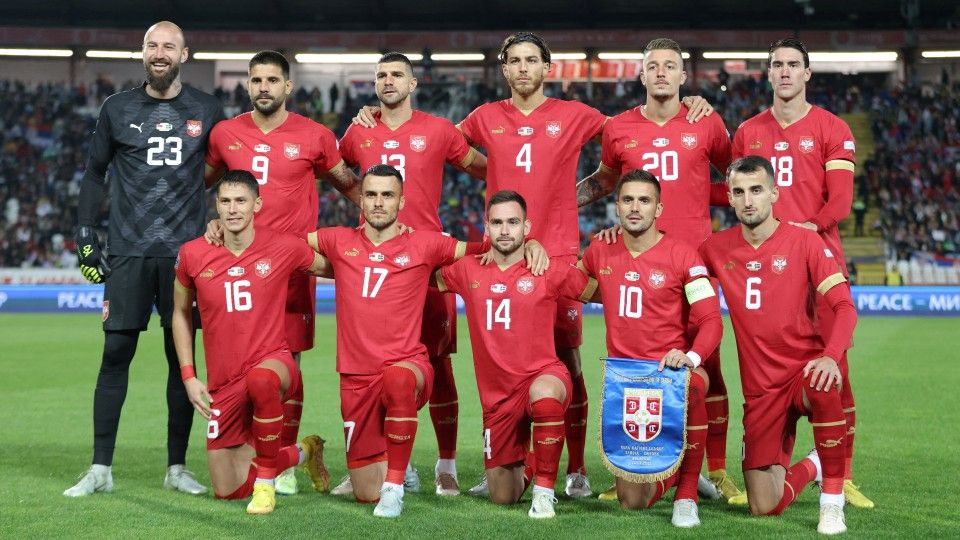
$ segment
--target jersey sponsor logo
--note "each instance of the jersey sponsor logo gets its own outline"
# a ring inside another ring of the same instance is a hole
[[[635,282],[639,280],[641,275],[637,272],[633,271],[629,271],[625,273],[624,278],[628,281]]]
[[[789,143],[785,141],[779,141],[774,144],[774,149],[777,151],[786,151],[789,147]]]
[[[214,277],[215,273],[215,272],[212,268],[208,268],[198,275],[199,279],[200,278],[210,279]]]
[[[828,248],[824,248],[824,253],[827,258],[833,258],[833,255],[832,251]]]
[[[271,147],[270,146],[266,144],[261,143],[256,145],[253,148],[255,152],[262,153],[267,153],[271,151]]]
[[[664,137],[661,137],[653,139],[652,144],[655,147],[665,147],[669,145],[669,139]]]
[[[554,138],[558,137],[561,133],[561,121],[547,121],[546,124],[546,131],[547,135]]]
[[[138,132],[142,133],[142,129],[143,123],[142,121],[139,125],[131,123],[129,126],[130,127],[137,130]]]
[[[395,149],[399,148],[400,144],[399,141],[393,140],[387,140],[383,142],[383,147],[386,149]]]
[[[692,133],[681,133],[681,145],[685,148],[691,150],[697,147],[697,135]]]
[[[807,153],[811,153],[814,149],[814,140],[812,136],[806,136],[800,138],[799,143],[799,147],[802,152]]]
[[[397,265],[403,267],[411,262],[411,258],[409,254],[405,253],[401,253],[396,256],[392,261]]]
[[[227,274],[231,277],[237,277],[245,275],[245,269],[242,267],[236,266],[228,269]]]
[[[234,143],[226,147],[230,151],[238,151],[242,149],[242,143],[239,141],[234,141]]]
[[[663,389],[624,388],[623,401],[623,419],[622,426],[624,431],[630,438],[640,442],[647,442],[653,440],[660,434],[662,425],[662,411]]]
[[[155,129],[160,132],[167,132],[172,130],[173,128],[172,124],[171,124],[167,122],[163,122],[156,124]]]
[[[577,308],[569,308],[566,314],[567,318],[571,321],[576,321],[579,314]],[[578,332],[570,332],[570,336],[575,336]]]
[[[701,265],[697,265],[690,268],[688,272],[691,278],[698,276],[707,276],[708,272],[705,266]]]
[[[626,143],[624,146],[625,149],[632,149],[637,147],[638,143],[635,139],[631,139],[630,142]]]
[[[519,292],[523,294],[528,294],[534,290],[535,285],[534,278],[527,276],[519,278],[516,284],[516,287]]]
[[[504,294],[507,290],[507,285],[500,283],[495,283],[497,284],[492,284],[490,287],[491,292],[499,294]]]
[[[518,127],[517,134],[523,136],[529,136],[533,135],[534,131],[535,130],[531,127],[527,126],[523,126],[519,128]]]
[[[202,120],[187,120],[186,125],[187,134],[192,137],[199,137],[202,132]]]
[[[293,160],[299,158],[300,152],[300,144],[290,143],[284,143],[284,154],[286,158]]]
[[[664,285],[666,277],[664,272],[660,270],[652,270],[648,278],[648,282],[655,288],[660,288]]]
[[[607,266],[605,267],[600,269],[599,272],[600,275],[609,276],[610,274],[611,276],[613,271],[611,266]]]
[[[104,300],[102,304],[102,321],[105,321],[104,322],[108,319],[109,315],[109,307],[110,301],[108,300]]]
[[[848,140],[843,142],[843,146],[844,150],[855,151],[855,142],[851,140]]]
[[[762,265],[761,265],[760,261],[750,261],[746,263],[746,268],[750,271],[756,272],[760,270]]]
[[[491,134],[497,135],[505,133],[505,128],[502,126],[498,126],[497,128],[491,129]]]
[[[409,141],[410,147],[413,151],[418,152],[423,152],[426,148],[427,143],[426,136],[422,135],[411,135]]]
[[[266,278],[271,272],[272,268],[270,259],[261,259],[255,262],[255,271],[256,275],[262,278]]]
[[[784,256],[778,256],[780,255],[772,257],[772,263],[773,271],[778,274],[782,274],[787,266],[787,258]]]
[[[382,262],[385,260],[385,256],[381,253],[377,252],[372,252],[374,253],[370,253],[368,257],[370,261],[377,262]]]

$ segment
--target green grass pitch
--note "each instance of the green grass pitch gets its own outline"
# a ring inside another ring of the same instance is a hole
[[[273,515],[252,517],[244,513],[245,502],[219,502],[208,496],[195,498],[161,489],[165,463],[164,359],[157,322],[141,337],[122,420],[114,466],[115,492],[71,500],[60,495],[90,463],[92,439],[92,395],[103,342],[98,315],[0,315],[2,441],[0,445],[0,538],[230,537],[297,538],[308,537],[529,538],[619,538],[665,535],[704,538],[757,537],[814,537],[817,520],[818,490],[809,487],[781,518],[750,518],[745,510],[714,501],[701,501],[701,528],[683,532],[670,527],[670,497],[643,513],[622,511],[614,504],[560,498],[557,520],[534,522],[526,516],[530,493],[519,506],[501,507],[465,496],[441,500],[431,493],[436,443],[427,411],[423,410],[413,459],[425,483],[425,493],[407,496],[403,517],[390,522],[372,517],[372,507],[311,491],[280,499]],[[960,537],[957,417],[960,367],[956,361],[956,319],[861,318],[851,359],[859,416],[854,478],[878,506],[873,510],[846,509],[849,537]],[[317,325],[317,347],[304,356],[306,403],[301,433],[319,433],[328,440],[326,458],[335,483],[345,472],[334,358],[334,319],[321,315]],[[464,490],[479,480],[482,471],[480,413],[464,319],[460,321],[460,352],[454,359],[460,393],[459,477]],[[742,485],[739,467],[741,402],[732,333],[727,322],[723,359],[731,400],[728,468]],[[603,353],[603,326],[601,317],[585,318],[584,371],[592,400],[599,396],[599,358]],[[587,467],[595,492],[608,486],[612,478],[600,463],[596,443],[596,402],[592,403],[587,452]],[[197,416],[187,463],[202,481],[208,482],[204,451],[204,423]],[[796,454],[804,455],[811,446],[810,427],[802,420]],[[298,471],[303,489],[308,480]]]

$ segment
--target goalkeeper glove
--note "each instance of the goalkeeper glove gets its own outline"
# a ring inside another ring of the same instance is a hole
[[[81,273],[90,282],[96,284],[103,283],[110,273],[110,268],[100,246],[99,240],[96,234],[90,226],[79,226],[75,234],[77,250]]]

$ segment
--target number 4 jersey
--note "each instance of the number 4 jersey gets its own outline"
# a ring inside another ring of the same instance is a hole
[[[302,238],[257,226],[253,243],[237,256],[224,247],[210,246],[202,237],[183,244],[176,265],[177,287],[195,290],[202,323],[208,387],[212,391],[242,376],[268,353],[287,347],[284,329],[284,314],[289,276],[295,271],[308,271],[317,255]]]

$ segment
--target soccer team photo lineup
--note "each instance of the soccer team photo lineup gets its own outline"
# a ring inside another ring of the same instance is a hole
[[[934,114],[903,113],[886,129],[883,100],[860,89],[837,93],[812,80],[820,55],[792,33],[771,40],[740,81],[721,68],[713,85],[698,80],[687,49],[666,32],[637,46],[626,82],[622,61],[615,82],[565,83],[570,62],[537,31],[502,31],[502,42],[488,54],[489,87],[447,82],[425,55],[386,50],[360,62],[359,82],[313,90],[299,85],[293,53],[268,49],[238,58],[245,71],[228,71],[213,94],[190,83],[191,30],[164,19],[145,28],[141,50],[120,61],[133,84],[97,79],[98,94],[24,105],[61,87],[0,82],[11,101],[0,109],[9,143],[0,159],[3,183],[31,144],[48,159],[77,162],[68,203],[26,202],[23,189],[0,185],[12,234],[30,239],[27,211],[39,215],[38,231],[67,231],[35,245],[60,252],[64,263],[39,264],[44,255],[5,244],[0,266],[63,268],[102,295],[102,337],[69,351],[72,363],[100,356],[99,368],[86,369],[71,422],[92,422],[92,456],[75,482],[76,455],[56,461],[43,473],[63,483],[50,507],[104,512],[131,487],[145,506],[159,493],[177,516],[203,500],[202,515],[230,515],[221,535],[245,534],[240,528],[323,512],[351,534],[427,516],[452,504],[469,519],[539,526],[600,512],[618,523],[590,522],[588,534],[620,536],[649,524],[728,535],[845,534],[885,511],[886,497],[858,475],[882,465],[865,463],[857,436],[858,417],[880,425],[877,389],[866,336],[911,340],[895,317],[862,317],[876,302],[863,285],[877,285],[954,284],[959,266],[960,201],[953,185],[960,173],[960,101],[947,85],[916,94],[941,105]],[[900,167],[892,145],[912,138],[948,141],[949,149],[927,155],[913,142],[898,154],[918,161]],[[888,261],[871,266],[862,250],[889,238]],[[151,389],[146,397],[135,371],[158,357]],[[71,100],[93,114],[88,122],[65,123]],[[139,464],[121,458],[128,433],[136,433]],[[166,421],[167,437],[139,428],[144,416]],[[933,346],[944,351],[932,362],[950,364],[948,330]],[[910,241],[937,253],[918,267]],[[940,535],[960,535],[960,523],[946,517]],[[946,309],[948,301],[916,301],[916,309]],[[933,189],[920,178],[933,170],[946,171]],[[890,189],[875,186],[886,174],[897,179]],[[430,455],[434,470],[413,465]],[[524,534],[480,529],[474,535]],[[56,144],[36,143],[52,130]],[[67,150],[65,131],[78,142]]]

